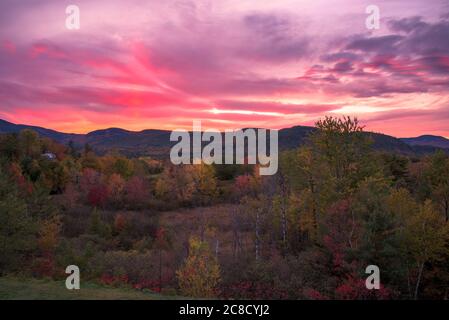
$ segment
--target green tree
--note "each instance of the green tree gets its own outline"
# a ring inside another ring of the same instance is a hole
[[[0,170],[0,275],[9,271],[15,271],[20,267],[23,260],[36,248],[36,240],[37,224],[27,210],[27,206],[23,198],[19,197],[17,190],[13,182]]]
[[[383,275],[383,279],[388,283],[396,282],[401,283],[398,279],[403,279],[405,272],[405,268],[402,260],[398,254],[398,248],[400,244],[398,234],[400,220],[398,216],[402,213],[400,212],[394,214],[390,209],[388,200],[393,191],[390,187],[391,181],[381,176],[379,177],[370,177],[360,183],[357,190],[352,199],[351,209],[356,222],[363,230],[363,235],[360,241],[360,245],[356,255],[357,259],[364,262],[365,265],[373,264],[377,265],[381,268]],[[396,206],[393,206],[392,210],[396,210]]]
[[[315,124],[318,130],[311,136],[312,146],[312,150],[315,154],[316,161],[322,161],[327,164],[331,177],[336,180],[337,188],[341,193],[346,193],[351,191],[355,187],[357,183],[373,173],[372,142],[363,132],[363,128],[359,123],[357,118],[343,117],[344,118],[326,117],[322,120],[320,120]]]
[[[381,174],[383,169],[376,160],[372,151],[370,138],[363,132],[363,128],[356,118],[345,117],[341,118],[326,117],[316,123],[317,130],[310,135],[307,146],[302,147],[294,154],[288,152],[281,157],[280,169],[286,176],[295,194],[296,200],[294,201],[299,214],[299,225],[305,236],[315,242],[319,240],[323,234],[320,226],[330,206],[338,201],[350,198],[357,190],[359,183],[367,178]]]
[[[447,223],[449,220],[449,158],[443,151],[439,151],[434,154],[430,159],[429,167],[427,167],[426,174],[431,190],[431,196],[434,202],[439,205]]]
[[[103,238],[110,238],[112,233],[111,226],[107,223],[103,221],[100,214],[97,209],[98,208],[94,208],[91,214],[90,218],[89,233],[97,235]]]
[[[116,173],[126,179],[130,178],[133,175],[134,171],[134,165],[132,161],[122,157],[120,157],[115,160],[113,167],[114,173]]]
[[[416,267],[416,277],[413,296],[418,299],[421,282],[425,268],[426,263],[440,259],[446,250],[446,245],[449,240],[448,235],[448,226],[444,221],[443,217],[439,214],[430,200],[428,200],[420,207],[419,211],[405,222],[403,237],[402,249],[408,259],[410,268]]]
[[[36,132],[29,129],[25,129],[20,132],[18,137],[19,147],[24,156],[25,157],[29,157],[34,158],[39,157],[42,151],[42,142],[39,138],[38,134]]]

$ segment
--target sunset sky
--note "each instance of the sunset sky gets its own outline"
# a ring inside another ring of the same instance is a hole
[[[323,115],[357,115],[368,130],[402,137],[432,134],[449,137],[449,0],[312,0],[176,0],[34,1],[0,0],[0,118],[16,123],[32,124],[66,132],[83,133],[102,128],[119,127],[130,130],[191,128],[193,120],[203,120],[203,126],[217,129],[251,127],[282,128],[297,125],[311,125]],[[65,9],[70,3],[80,7],[81,26],[79,30],[67,30]],[[380,30],[368,30],[365,25],[367,5],[377,5],[380,9]]]

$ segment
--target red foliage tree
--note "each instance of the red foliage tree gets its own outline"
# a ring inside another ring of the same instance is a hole
[[[359,238],[361,234],[361,229],[357,222],[351,209],[349,200],[344,200],[337,203],[329,209],[327,216],[324,223],[328,233],[323,237],[323,243],[326,250],[330,255],[332,259],[332,265],[334,273],[343,273],[347,270],[352,268],[351,263],[345,259],[348,252],[357,248]]]
[[[381,285],[379,289],[370,290],[366,288],[365,279],[360,277],[356,274],[351,274],[335,289],[336,299],[353,300],[371,300],[373,299],[378,300],[382,300],[390,298],[392,294],[391,290]]]
[[[127,223],[127,219],[126,218],[123,214],[119,213],[115,218],[114,223],[114,230],[117,234],[118,233],[122,232],[125,228]]]
[[[234,186],[235,192],[237,196],[253,195],[257,193],[259,186],[259,180],[255,177],[249,174],[246,174],[238,176],[235,179]]]
[[[80,179],[80,184],[84,189],[88,189],[92,187],[100,182],[100,174],[96,170],[89,168],[84,168]]]
[[[137,176],[133,176],[129,181],[127,181],[124,189],[125,191],[125,199],[128,204],[140,206],[145,204],[148,200],[149,196],[149,190],[148,186],[146,182],[143,178]]]
[[[18,186],[20,192],[25,195],[30,195],[33,191],[33,187],[32,183],[27,180],[22,173],[22,170],[20,166],[16,163],[12,163],[9,167],[9,173]]]
[[[101,184],[100,184],[93,186],[89,191],[87,197],[89,204],[94,207],[100,206],[100,207],[104,206],[108,198],[108,189],[105,185]]]

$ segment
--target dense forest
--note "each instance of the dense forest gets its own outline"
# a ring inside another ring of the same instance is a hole
[[[0,135],[0,275],[19,275],[25,278],[42,278],[65,279],[65,266],[76,265],[80,268],[82,281],[90,281],[112,286],[123,286],[188,297],[267,299],[448,299],[449,292],[449,156],[443,152],[422,156],[408,156],[376,150],[356,119],[327,117],[319,121],[302,146],[279,154],[279,172],[272,176],[259,176],[257,167],[250,165],[173,165],[169,162],[145,157],[128,158],[111,149],[106,155],[97,155],[88,144],[81,150],[70,143],[64,146],[27,129],[17,133]],[[369,264],[380,267],[381,285],[380,290],[367,290],[365,269]]]

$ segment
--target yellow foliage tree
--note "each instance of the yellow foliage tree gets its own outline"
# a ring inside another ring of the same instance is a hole
[[[189,254],[183,266],[176,272],[181,290],[182,294],[191,297],[209,298],[216,296],[216,289],[220,279],[220,274],[219,265],[216,259],[210,251],[208,244],[199,240],[198,238],[192,237],[189,241]]]
[[[212,198],[217,194],[217,184],[213,167],[209,165],[202,164],[198,165],[171,166],[166,168],[157,181],[155,187],[156,196],[162,199],[175,199],[181,203],[196,201],[202,203],[206,202]]]
[[[58,243],[58,239],[61,228],[60,216],[56,216],[52,218],[44,221],[43,220],[39,233],[38,244],[43,253],[49,253],[53,252]]]
[[[217,184],[213,167],[209,165],[203,163],[199,165],[189,166],[189,174],[191,175],[195,185],[196,195],[200,202],[206,202],[212,198],[217,195]]]
[[[411,260],[418,267],[414,293],[414,298],[418,299],[420,285],[426,262],[440,259],[445,252],[449,234],[449,226],[445,223],[444,219],[438,212],[431,201],[427,200],[421,207],[418,212],[407,220],[405,225],[403,249]]]

